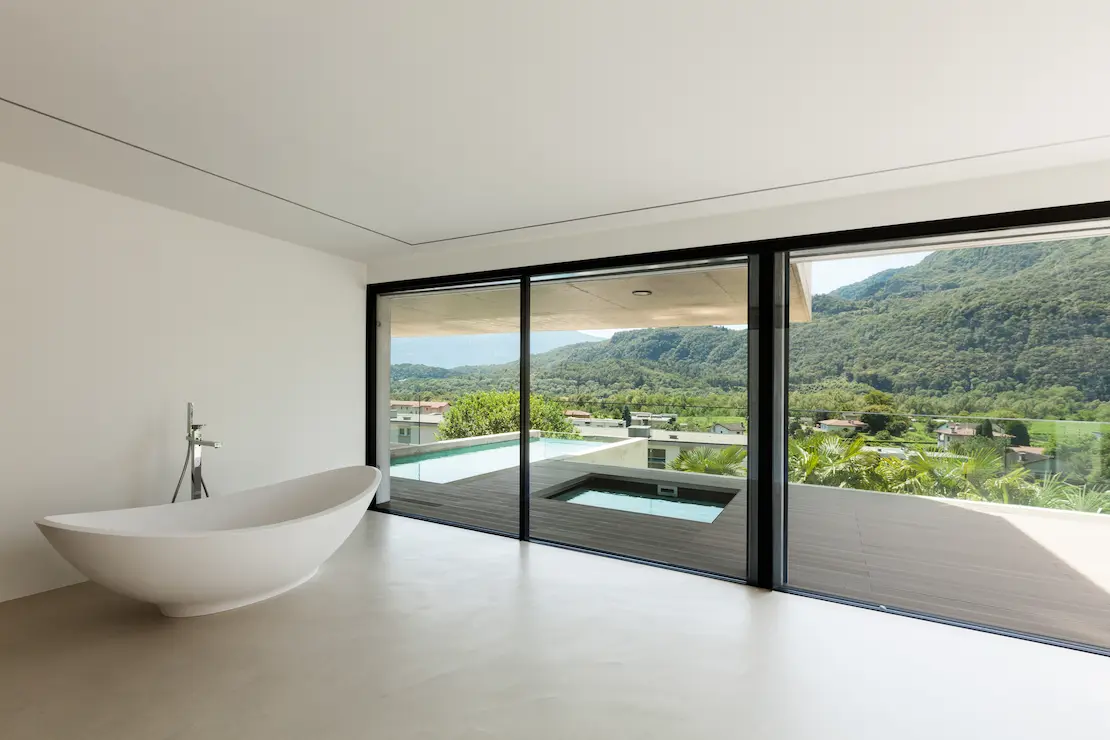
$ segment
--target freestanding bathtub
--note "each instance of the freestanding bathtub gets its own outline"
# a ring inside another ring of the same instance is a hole
[[[90,579],[118,593],[158,605],[164,615],[175,617],[199,616],[236,608],[274,597],[307,581],[350,535],[366,511],[382,477],[377,468],[360,466],[343,468],[225,496],[136,508],[48,517],[35,522],[54,548],[69,562]]]

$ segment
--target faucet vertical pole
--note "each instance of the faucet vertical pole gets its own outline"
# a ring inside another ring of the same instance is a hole
[[[202,498],[202,471],[201,446],[197,444],[198,430],[193,422],[194,406],[190,401],[187,406],[187,434],[191,451],[190,458],[191,500],[196,500]]]

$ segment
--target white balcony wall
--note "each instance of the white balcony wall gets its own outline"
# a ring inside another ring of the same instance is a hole
[[[185,403],[193,400],[208,438],[224,442],[224,448],[206,453],[204,473],[215,496],[364,460],[365,370],[365,266],[266,237],[0,163],[0,420],[0,601],[73,583],[81,579],[47,544],[32,522],[44,515],[168,502],[185,456]]]

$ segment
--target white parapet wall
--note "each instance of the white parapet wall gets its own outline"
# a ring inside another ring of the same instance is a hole
[[[624,439],[595,448],[569,452],[560,459],[597,464],[644,468],[647,464],[647,439]],[[394,446],[390,451],[390,457],[395,460],[420,455],[492,444],[511,442],[519,440],[519,432],[503,433],[437,441],[432,443]],[[530,438],[535,439],[542,437],[544,433],[538,430],[530,430]],[[605,437],[594,440],[600,442],[609,442]]]
[[[475,446],[505,442],[518,441],[520,437],[520,432],[503,433],[445,440],[423,444],[403,445],[395,447],[390,450],[390,458],[395,459]],[[530,430],[530,438],[537,438],[541,436],[541,432],[537,430]]]
[[[648,440],[643,438],[633,438],[607,444],[599,448],[587,450],[561,458],[571,462],[647,469],[647,458]]]

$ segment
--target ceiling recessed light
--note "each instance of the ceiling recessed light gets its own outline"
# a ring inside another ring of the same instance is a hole
[[[648,296],[652,295],[652,290],[634,290],[631,295],[638,296]]]

